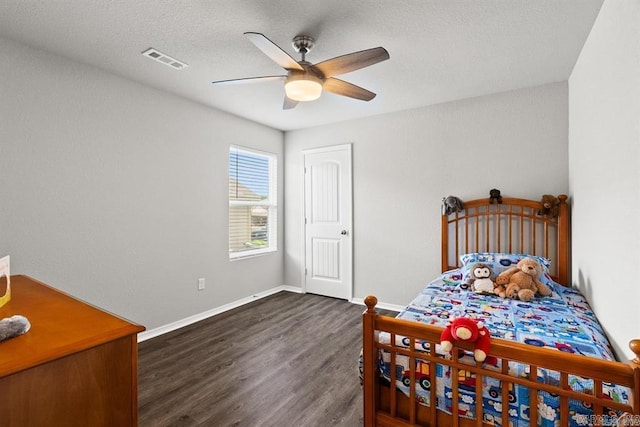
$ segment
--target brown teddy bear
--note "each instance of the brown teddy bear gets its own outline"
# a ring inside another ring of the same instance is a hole
[[[552,219],[558,217],[559,213],[559,206],[560,202],[555,196],[551,195],[543,195],[541,200],[542,208],[537,211],[537,215],[547,217]]]
[[[492,204],[502,204],[503,202],[500,190],[496,189],[492,189],[490,190],[490,194],[489,203]]]
[[[534,258],[523,258],[513,267],[499,274],[496,280],[497,287],[495,291],[499,296],[505,298],[519,299],[523,301],[529,301],[538,293],[544,296],[551,295],[551,290],[539,280],[543,270],[541,265]]]

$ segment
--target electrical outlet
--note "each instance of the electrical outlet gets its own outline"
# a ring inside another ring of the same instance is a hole
[[[202,278],[198,279],[198,290],[204,290],[205,288],[205,278]]]

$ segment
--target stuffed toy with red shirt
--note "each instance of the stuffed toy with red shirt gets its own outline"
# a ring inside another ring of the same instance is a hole
[[[482,322],[477,322],[469,318],[460,317],[453,320],[445,329],[441,334],[440,343],[442,349],[447,352],[450,352],[455,341],[461,341],[470,342],[475,344],[474,351],[474,357],[476,361],[481,362],[485,360],[490,348],[490,337],[488,329],[484,326]]]

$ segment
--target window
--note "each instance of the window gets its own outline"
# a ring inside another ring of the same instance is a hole
[[[237,258],[275,251],[277,250],[277,204],[276,187],[277,167],[275,155],[232,146],[229,152],[229,254],[230,258]]]

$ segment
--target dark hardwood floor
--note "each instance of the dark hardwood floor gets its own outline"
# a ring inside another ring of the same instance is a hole
[[[361,345],[361,315],[365,308],[345,301],[315,295],[282,292],[139,344],[139,426],[329,426],[333,425],[358,426],[362,424],[362,398],[357,369],[357,363]],[[389,315],[396,313],[379,311]]]

